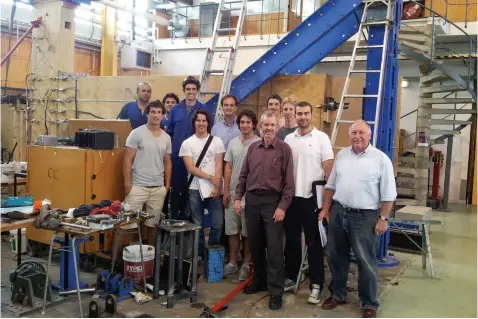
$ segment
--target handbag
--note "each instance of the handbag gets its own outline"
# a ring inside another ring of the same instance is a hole
[[[181,206],[182,206],[180,210],[184,213],[187,209],[189,196],[188,191],[194,177],[194,175],[190,174],[189,178],[186,184],[182,190],[180,191],[179,195]],[[199,167],[211,143],[214,137],[210,135],[195,165],[195,167]],[[188,216],[191,214],[187,214]]]

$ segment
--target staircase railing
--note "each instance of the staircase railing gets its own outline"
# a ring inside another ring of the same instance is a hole
[[[436,59],[435,55],[437,44],[441,46],[440,48],[448,51],[459,56],[467,68],[467,83],[470,87],[477,76],[476,69],[472,67],[473,61],[473,53],[476,53],[478,48],[476,40],[465,31],[447,18],[448,5],[453,5],[444,0],[447,4],[446,9],[446,15],[444,16],[433,10],[433,1],[430,2],[430,8],[419,2],[411,0],[411,2],[419,6],[428,13],[432,18],[432,27],[431,34],[424,33],[402,22],[402,28],[406,27],[416,32],[423,34],[431,39],[430,54],[430,59],[432,62]],[[436,25],[436,18],[442,18],[446,23],[451,25],[461,32],[467,38],[468,48],[468,52],[462,56],[452,48],[441,41],[437,40]],[[465,5],[469,5],[467,0]]]

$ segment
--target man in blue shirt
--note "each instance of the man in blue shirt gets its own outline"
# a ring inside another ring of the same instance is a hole
[[[222,141],[226,150],[227,150],[230,141],[236,137],[240,136],[241,132],[236,122],[236,116],[238,101],[236,97],[232,95],[225,95],[221,100],[221,104],[223,109],[224,115],[224,120],[215,124],[212,129],[211,135],[219,137]]]
[[[185,95],[185,99],[171,109],[168,120],[167,133],[171,136],[172,142],[172,188],[170,194],[170,204],[171,214],[170,218],[183,220],[187,219],[186,205],[181,200],[180,193],[186,186],[188,175],[183,159],[179,157],[179,153],[182,143],[193,134],[192,129],[192,119],[196,110],[201,109],[205,109],[205,106],[196,99],[200,89],[200,83],[196,78],[189,76],[183,81],[182,85]]]
[[[144,111],[146,107],[149,103],[151,96],[152,89],[150,84],[146,82],[139,82],[137,86],[137,96],[135,100],[124,105],[119,114],[118,115],[117,119],[129,119],[133,130],[140,126],[147,124],[147,116]]]

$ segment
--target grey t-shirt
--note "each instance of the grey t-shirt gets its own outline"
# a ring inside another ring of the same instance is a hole
[[[279,139],[280,138],[283,142],[285,138],[288,134],[295,132],[297,129],[297,127],[291,128],[290,128],[281,127],[278,131],[276,135]]]
[[[242,168],[244,159],[248,151],[249,147],[252,143],[262,139],[254,135],[254,137],[246,141],[246,143],[243,143],[239,136],[231,140],[228,146],[225,156],[225,161],[232,162],[232,171],[230,185],[230,191],[233,196],[235,194],[239,176]]]
[[[149,186],[164,186],[164,158],[166,154],[171,154],[171,137],[163,130],[159,136],[155,137],[146,125],[142,125],[131,132],[126,141],[126,146],[136,149],[136,154],[133,162],[132,171],[132,181],[133,185],[142,187]]]

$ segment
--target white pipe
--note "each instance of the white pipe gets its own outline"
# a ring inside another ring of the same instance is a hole
[[[169,20],[160,16],[154,15],[150,13],[140,11],[135,8],[130,8],[112,1],[108,0],[101,0],[97,2],[100,3],[106,6],[122,11],[135,14],[136,15],[141,16],[147,19],[151,22],[161,25],[168,26],[170,22]]]

